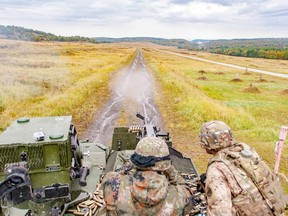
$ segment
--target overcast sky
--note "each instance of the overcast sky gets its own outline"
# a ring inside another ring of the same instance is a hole
[[[0,25],[10,25],[21,26],[26,28],[48,32],[58,35],[71,36],[77,35],[91,37],[128,37],[143,36],[169,38],[183,38],[188,40],[195,39],[220,39],[243,38],[288,37],[288,0],[170,0],[56,0],[0,0]]]

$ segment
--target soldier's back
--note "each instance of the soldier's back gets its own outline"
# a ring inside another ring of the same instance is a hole
[[[184,186],[176,185],[170,185],[165,175],[164,174],[160,174],[154,171],[140,171],[135,170],[129,173],[129,175],[123,173],[111,173],[109,178],[105,178],[103,183],[104,187],[104,197],[106,202],[107,210],[116,212],[117,214],[126,215],[157,215],[155,216],[183,215],[184,209],[189,201],[191,196],[189,192]]]

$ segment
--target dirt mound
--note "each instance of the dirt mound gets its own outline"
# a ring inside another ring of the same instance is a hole
[[[249,72],[245,72],[245,73],[242,74],[244,75],[251,75],[253,73]]]
[[[230,82],[243,82],[241,79],[237,78],[230,80]]]
[[[260,79],[256,81],[258,83],[269,82],[265,79]]]
[[[257,87],[252,85],[251,83],[249,87],[244,89],[243,92],[248,93],[260,93],[260,91]]]
[[[222,72],[215,72],[216,75],[224,75],[226,73]]]
[[[288,89],[286,89],[282,91],[282,94],[287,95],[288,95]]]
[[[203,70],[199,70],[201,71],[198,71],[198,73],[204,74],[208,73],[207,72]]]
[[[197,80],[203,80],[207,81],[208,79],[206,77],[202,76],[203,77],[198,77]]]

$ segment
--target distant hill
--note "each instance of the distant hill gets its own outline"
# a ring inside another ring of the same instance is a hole
[[[128,37],[118,38],[98,37],[92,38],[77,36],[66,37],[64,36],[59,36],[41,31],[14,26],[6,26],[0,25],[0,38],[17,40],[36,41],[57,41],[80,42],[103,43],[126,42],[149,42],[166,46],[173,46],[178,48],[199,51],[205,51],[219,54],[257,58],[281,59],[288,60],[288,38],[266,38],[244,39],[237,39],[225,40],[227,39],[213,40],[197,39],[190,41],[183,39],[169,39],[149,37]]]
[[[30,41],[73,41],[99,43],[103,43],[126,42],[149,42],[161,45],[172,46],[179,47],[177,48],[187,49],[191,48],[191,42],[184,39],[165,39],[161,38],[143,37],[132,37],[116,38],[100,37],[92,38],[76,36],[67,37],[63,36],[57,36],[53,34],[41,31],[14,26],[6,26],[0,25],[0,38],[5,39],[19,40]]]
[[[162,38],[146,37],[130,37],[116,38],[100,37],[96,37],[94,38],[97,42],[101,43],[105,43],[124,42],[149,42],[161,45],[168,46],[174,46],[181,49],[192,49],[191,42],[184,39],[166,39]]]
[[[94,39],[85,37],[75,36],[69,37],[61,36],[57,36],[53,34],[31,29],[27,29],[22,27],[12,26],[6,26],[0,25],[0,38],[5,39],[19,40],[30,41],[34,41],[38,42],[39,41],[73,41],[86,42],[90,42],[94,43],[96,42]]]

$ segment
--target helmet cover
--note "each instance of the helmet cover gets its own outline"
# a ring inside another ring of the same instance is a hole
[[[171,164],[171,159],[168,146],[167,145],[163,139],[155,137],[145,137],[139,141],[135,149],[135,153],[131,155],[131,160],[132,162],[136,167],[140,169],[147,170],[164,171],[170,168]]]
[[[201,147],[206,149],[213,150],[217,150],[231,146],[233,142],[233,135],[228,125],[225,123],[221,121],[217,121],[213,120],[208,122],[201,126],[200,131],[200,137]]]

